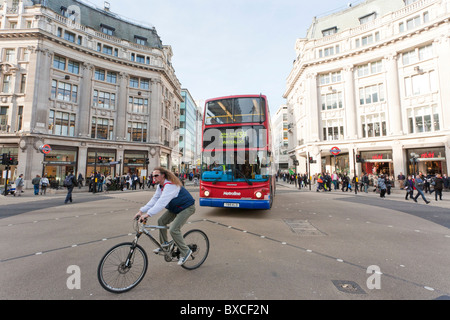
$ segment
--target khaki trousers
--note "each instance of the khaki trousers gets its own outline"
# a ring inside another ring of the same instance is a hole
[[[195,204],[176,214],[167,210],[158,220],[158,226],[166,226],[171,223],[169,230],[172,238],[179,248],[182,256],[186,256],[190,248],[185,244],[183,236],[181,232],[181,228],[187,221],[190,216],[195,213]],[[168,241],[167,233],[167,229],[160,229],[160,240],[161,244]]]

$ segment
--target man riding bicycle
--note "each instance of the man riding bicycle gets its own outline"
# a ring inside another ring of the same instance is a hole
[[[193,253],[185,243],[183,236],[181,232],[181,228],[187,221],[190,216],[195,213],[195,200],[187,190],[182,186],[182,182],[171,172],[161,167],[156,167],[153,172],[153,177],[155,181],[159,186],[151,200],[139,210],[139,212],[134,217],[142,222],[148,218],[158,213],[165,208],[168,210],[158,219],[158,226],[166,226],[173,221],[169,229],[171,235],[173,240],[177,245],[181,252],[181,256],[178,265],[184,264],[190,256]],[[165,246],[169,246],[167,235],[167,229],[160,229],[160,242]],[[159,248],[153,252],[159,253]]]

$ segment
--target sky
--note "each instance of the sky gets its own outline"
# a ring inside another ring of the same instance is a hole
[[[272,116],[286,101],[283,97],[286,88],[286,80],[291,71],[295,57],[295,47],[296,39],[304,37],[315,16],[319,17],[347,8],[349,3],[355,4],[362,1],[334,0],[221,0],[108,0],[112,12],[138,22],[143,22],[154,26],[164,45],[171,45],[173,52],[172,64],[182,88],[188,89],[194,100],[205,100],[211,98],[239,94],[262,94],[267,96]],[[84,0],[84,2],[103,8],[104,0]]]

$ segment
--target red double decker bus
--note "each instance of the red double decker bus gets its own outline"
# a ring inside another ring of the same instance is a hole
[[[201,176],[200,181],[200,206],[258,209],[271,209],[275,193],[275,175],[274,164],[272,160],[272,141],[269,108],[266,96],[262,95],[239,95],[210,99],[205,102],[205,106],[203,123]]]

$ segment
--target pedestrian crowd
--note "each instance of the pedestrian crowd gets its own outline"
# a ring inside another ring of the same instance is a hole
[[[383,174],[372,174],[362,173],[359,178],[351,178],[345,173],[331,173],[327,172],[315,174],[311,177],[311,184],[315,186],[317,192],[321,191],[325,192],[341,190],[343,192],[353,191],[355,187],[358,191],[367,193],[371,190],[379,194],[381,198],[386,198],[386,195],[391,195],[391,190],[394,186],[395,177]],[[450,191],[450,178],[445,175],[438,174],[425,176],[421,171],[415,176],[406,176],[401,173],[397,177],[399,189],[406,191],[405,200],[411,199],[416,202],[420,196],[426,204],[430,203],[426,197],[427,192],[431,195],[434,193],[436,201],[442,200],[442,195],[444,190]],[[302,174],[290,172],[283,172],[279,171],[276,175],[276,181],[282,181],[286,183],[293,184],[300,189],[308,186],[310,182],[307,173]]]

